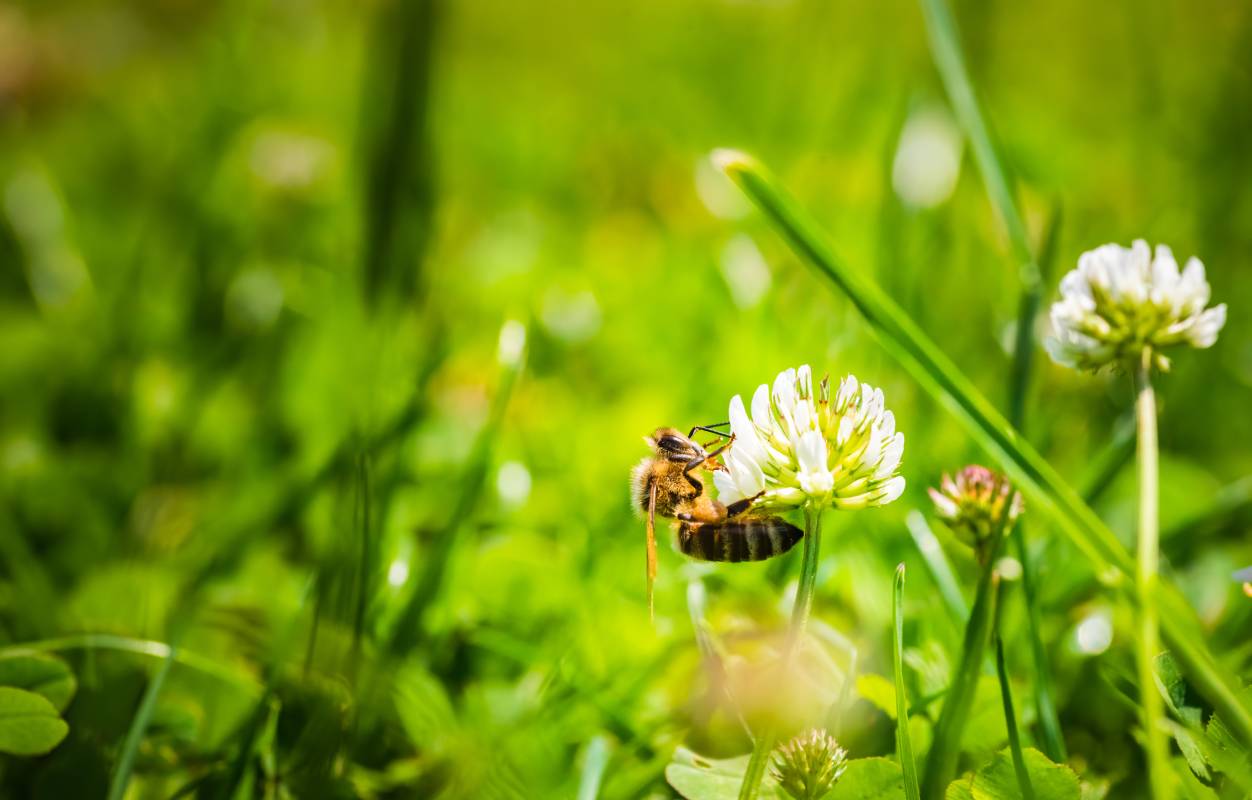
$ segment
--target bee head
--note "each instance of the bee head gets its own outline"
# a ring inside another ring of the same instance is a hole
[[[653,432],[651,436],[645,437],[645,441],[654,449],[657,455],[679,461],[686,460],[694,454],[702,452],[702,448],[675,428],[662,427]]]

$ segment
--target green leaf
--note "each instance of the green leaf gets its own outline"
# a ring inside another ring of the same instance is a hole
[[[893,720],[897,719],[896,696],[896,691],[891,681],[881,675],[870,673],[866,673],[856,677],[856,688],[859,695],[864,699],[886,714]]]
[[[878,800],[882,798],[898,798],[904,794],[904,780],[901,766],[897,762],[884,758],[872,757],[852,760],[848,762],[846,770],[832,791],[827,795],[826,800]]]
[[[22,689],[6,686],[0,688],[0,753],[23,756],[41,755],[50,751],[60,743],[68,733],[69,727],[61,718],[52,703],[40,694]]]
[[[394,694],[395,707],[403,728],[411,741],[420,752],[437,751],[456,727],[456,714],[442,684],[414,659],[403,667],[395,675]]]
[[[60,658],[36,653],[20,653],[0,658],[0,686],[8,686],[34,692],[44,697],[60,712],[64,711],[76,692],[77,682],[69,666]]]
[[[750,757],[746,755],[724,760],[705,758],[685,748],[679,747],[665,772],[667,781],[685,800],[722,800],[726,798],[737,798]],[[766,775],[760,786],[758,798],[780,800],[779,792],[771,777]]]
[[[964,776],[948,785],[944,800],[1021,800],[1022,795],[1011,757],[1007,750],[997,755],[993,761],[971,776]],[[1023,751],[1026,768],[1037,800],[1081,800],[1081,788],[1077,775],[1067,766],[1055,764],[1040,752],[1032,748],[1028,748]]]
[[[715,151],[713,160],[749,195],[798,252],[850,299],[879,337],[883,344],[930,394],[940,400],[982,447],[993,454],[1034,503],[1100,570],[1117,569],[1127,588],[1131,587],[1135,563],[1110,529],[1039,453],[1008,422],[904,310],[871,281],[838,258],[814,222],[755,159],[736,151]],[[1243,741],[1252,743],[1252,711],[1237,697],[1239,683],[1218,663],[1204,641],[1193,634],[1201,627],[1192,608],[1173,585],[1163,579],[1156,583],[1162,631],[1172,653],[1196,690],[1216,708]],[[1126,592],[1127,601],[1136,602],[1132,593]]]

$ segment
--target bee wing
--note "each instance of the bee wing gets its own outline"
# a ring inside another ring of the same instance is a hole
[[[646,572],[647,594],[650,618],[655,619],[653,593],[657,567],[656,539],[655,534],[655,514],[657,494],[657,482],[653,480],[650,487],[646,528],[647,533],[646,560]]]
[[[1252,567],[1248,567],[1235,572],[1233,575],[1234,580],[1238,582],[1252,582]]]

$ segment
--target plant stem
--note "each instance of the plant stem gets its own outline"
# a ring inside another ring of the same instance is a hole
[[[905,573],[905,566],[902,562],[897,568],[893,591],[893,665],[896,700],[896,734],[897,750],[904,778],[904,787],[906,800],[920,800],[920,792],[916,767],[909,729],[908,706],[903,677],[903,621],[902,598]]]
[[[810,615],[820,547],[820,510],[805,506],[805,531],[801,573],[790,624],[784,644],[780,672],[784,677],[790,670],[795,653],[803,636]],[[739,800],[755,800],[777,737],[777,724],[771,720],[754,740],[754,747],[739,792]]]
[[[1068,758],[1054,701],[1052,697],[1051,677],[1047,654],[1042,639],[1042,620],[1036,590],[1036,575],[1032,559],[1029,554],[1022,523],[1020,520],[1014,527],[1011,535],[1022,567],[1022,585],[1027,614],[1027,630],[1035,672],[1035,699],[1040,731],[1040,742],[1045,753],[1053,762],[1062,763]]]
[[[1154,800],[1167,800],[1173,796],[1172,776],[1169,771],[1169,750],[1164,731],[1159,724],[1164,715],[1163,701],[1156,687],[1154,661],[1160,650],[1156,596],[1159,558],[1158,528],[1158,452],[1155,396],[1151,381],[1151,350],[1145,349],[1136,375],[1138,439],[1139,521],[1136,583],[1140,604],[1140,619],[1138,663],[1141,721],[1143,727],[1151,790]]]
[[[943,800],[948,783],[954,778],[961,749],[961,740],[980,676],[988,635],[992,626],[995,601],[995,584],[999,581],[995,575],[994,565],[1000,554],[1004,540],[1003,520],[995,533],[982,564],[983,570],[978,583],[975,600],[965,632],[961,660],[955,672],[938,721],[935,726],[933,743],[927,759],[922,786],[922,799],[927,800]]]
[[[120,751],[119,757],[112,774],[108,796],[109,800],[122,800],[131,777],[140,744],[154,714],[157,701],[176,654],[176,650],[172,645],[154,676],[149,682]]]
[[[994,629],[993,633],[997,674],[999,681],[1011,756],[1019,787],[1024,800],[1035,800],[1036,796],[1029,775],[1022,750],[1004,651],[1003,639],[1001,635],[1001,615],[1003,607],[1003,584],[1000,584],[996,605]]]

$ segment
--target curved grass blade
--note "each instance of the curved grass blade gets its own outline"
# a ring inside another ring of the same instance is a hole
[[[1019,263],[1023,284],[1027,291],[1036,290],[1042,283],[1040,271],[1030,248],[1025,227],[974,92],[951,14],[944,0],[921,0],[933,56],[959,122],[968,137],[990,200],[1005,227],[1015,257]]]
[[[1076,546],[1101,569],[1116,568],[1129,587],[1135,564],[1109,528],[1031,445],[1023,439],[916,323],[875,285],[836,256],[812,220],[755,159],[735,151],[718,150],[713,160],[749,195],[799,254],[846,295],[874,329],[882,343],[930,394],[940,400],[982,446],[999,459],[1016,483]],[[1194,611],[1176,589],[1163,580],[1157,583],[1163,630],[1168,646],[1199,693],[1222,714],[1241,741],[1252,744],[1252,714],[1237,696],[1238,683],[1216,660],[1205,643],[1194,636],[1201,627]]]
[[[993,635],[997,675],[999,681],[1011,756],[1012,761],[1023,800],[1035,800],[1036,796],[1029,775],[1022,750],[1007,668],[1001,631],[1001,611],[1003,607],[1003,584],[1001,584],[1000,595],[997,600]]]
[[[901,562],[896,571],[893,592],[893,662],[896,702],[896,736],[897,748],[903,772],[906,800],[920,800],[920,792],[916,765],[908,725],[908,705],[903,676],[903,627],[902,598],[905,575],[905,565]]]
[[[260,697],[264,691],[262,686],[250,677],[233,671],[221,666],[210,658],[180,649],[159,641],[137,639],[111,634],[82,634],[71,636],[20,643],[0,648],[0,659],[11,655],[35,653],[47,653],[81,649],[96,649],[123,652],[170,660],[244,690],[251,696]]]
[[[137,751],[155,710],[157,700],[175,657],[176,649],[171,646],[165,658],[149,683],[124,741],[122,749],[110,783],[108,800],[122,800],[131,776]]]

